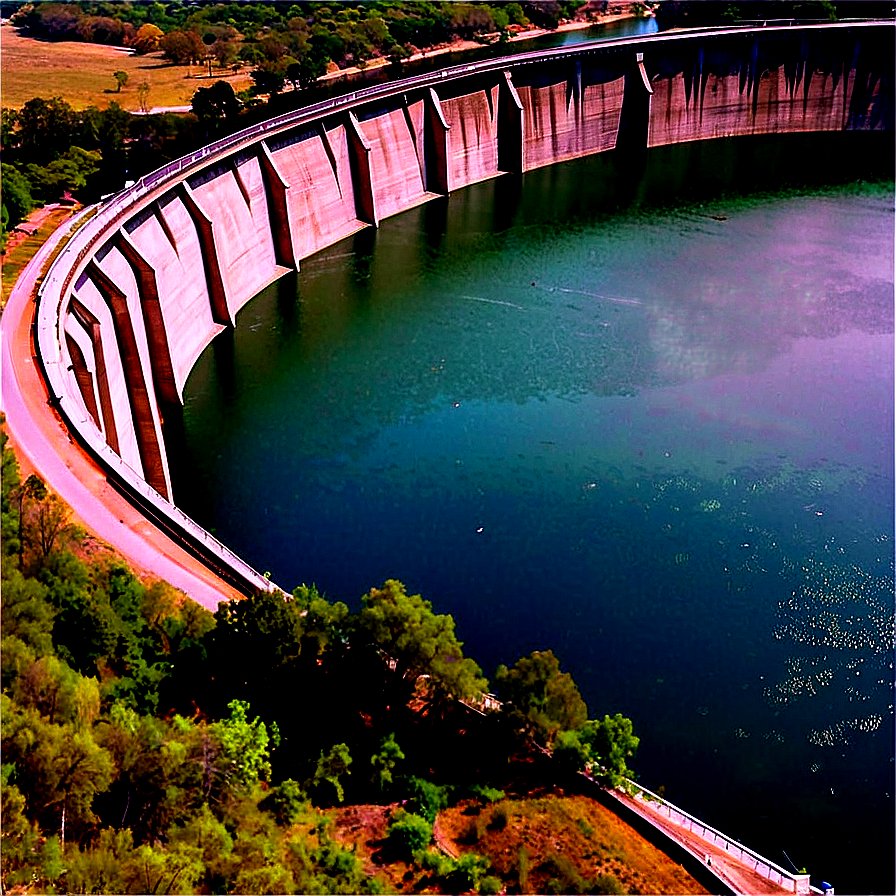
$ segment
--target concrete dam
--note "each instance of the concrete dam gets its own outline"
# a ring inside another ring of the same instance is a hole
[[[166,427],[179,417],[184,385],[200,354],[219,333],[234,326],[239,310],[273,280],[299,268],[303,259],[359,230],[434,198],[504,173],[517,173],[613,149],[631,157],[670,143],[775,133],[893,130],[893,22],[710,30],[607,41],[475,63],[373,88],[293,112],[220,140],[147,176],[102,207],[70,240],[40,287],[35,343],[52,401],[69,430],[103,468],[109,480],[149,519],[186,547],[232,586],[245,592],[274,586],[177,509],[166,452]]]

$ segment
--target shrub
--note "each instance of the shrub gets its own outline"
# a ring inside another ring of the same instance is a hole
[[[487,805],[498,801],[505,798],[505,791],[478,784],[474,784],[468,788],[469,797],[479,800],[480,804]]]
[[[507,806],[503,804],[498,806],[493,810],[489,824],[489,828],[500,831],[507,827],[509,820],[509,814]]]
[[[572,772],[577,772],[586,768],[589,758],[589,751],[587,746],[582,744],[576,732],[572,731],[560,731],[556,737],[552,751],[555,759],[561,766]]]
[[[410,777],[405,780],[407,797],[406,806],[407,810],[428,820],[430,824],[434,823],[439,811],[447,806],[448,798],[448,788],[439,786],[427,780],[415,777]]]
[[[435,877],[441,879],[446,879],[456,870],[456,861],[444,853],[427,850],[422,850],[414,853],[414,861],[422,870],[430,872]]]
[[[477,844],[485,837],[486,831],[486,823],[485,819],[481,817],[472,818],[464,832],[462,838],[463,842],[470,844]]]
[[[454,892],[462,892],[470,890],[478,890],[481,880],[491,866],[491,862],[487,857],[474,853],[464,853],[458,859],[455,868],[448,881]]]
[[[498,894],[503,887],[501,880],[495,877],[483,877],[491,865],[489,858],[473,853],[465,853],[456,860],[444,854],[426,850],[414,853],[414,861],[422,869],[429,872],[453,892],[473,890],[482,893]]]
[[[260,808],[273,815],[279,825],[291,825],[299,815],[304,807],[307,798],[296,781],[287,778],[280,784],[273,788],[268,795],[259,804]]]
[[[550,876],[546,886],[547,892],[551,894],[582,894],[588,891],[588,885],[582,877],[573,863],[566,856],[551,854],[544,863],[544,869]]]
[[[609,894],[609,896],[623,896],[626,892],[625,888],[616,876],[610,873],[605,873],[597,876],[592,885],[590,892],[594,894]]]
[[[399,809],[395,814],[394,818],[388,829],[388,840],[402,856],[409,857],[428,846],[432,839],[432,824],[425,818]]]
[[[529,857],[528,852],[524,847],[520,847],[518,852],[517,863],[517,870],[520,894],[524,894],[528,892],[529,884],[528,880],[529,864]]]

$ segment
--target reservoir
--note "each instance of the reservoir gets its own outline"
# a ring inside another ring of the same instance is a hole
[[[619,711],[631,717],[642,744],[634,765],[643,784],[785,867],[804,866],[843,892],[893,892],[894,236],[892,150],[871,133],[725,140],[653,150],[642,163],[608,154],[479,184],[382,222],[302,262],[301,271],[272,285],[243,309],[235,332],[222,334],[204,353],[187,383],[182,444],[169,445],[176,503],[287,591],[304,581],[355,607],[364,591],[395,577],[455,618],[460,639],[487,674],[535,649],[552,648],[577,681],[593,717]]]

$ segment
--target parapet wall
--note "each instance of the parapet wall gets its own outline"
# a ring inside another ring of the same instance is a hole
[[[242,590],[273,586],[177,510],[174,503],[165,446],[166,419],[178,416],[185,382],[199,355],[217,334],[234,325],[238,311],[267,284],[300,265],[302,259],[364,227],[430,199],[506,172],[516,173],[604,151],[636,153],[667,143],[768,133],[893,129],[893,23],[687,32],[601,42],[472,64],[370,89],[277,118],[210,145],[147,176],[108,203],[71,240],[40,287],[37,324],[38,355],[53,399],[70,429],[107,469],[110,479],[144,511]]]

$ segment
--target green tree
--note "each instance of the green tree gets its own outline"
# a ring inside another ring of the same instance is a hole
[[[110,193],[123,185],[128,165],[126,142],[132,115],[114,102],[105,109],[100,110],[95,107],[89,107],[81,112],[80,121],[74,142],[78,146],[86,150],[96,151],[100,152],[100,164],[97,172],[88,186],[94,188],[94,192]]]
[[[226,892],[239,867],[239,858],[233,854],[234,840],[223,822],[216,818],[206,803],[198,811],[180,824],[174,824],[168,829],[167,836],[168,843],[172,845],[184,844],[198,848],[203,869],[202,876],[198,882],[204,892]]]
[[[351,774],[349,767],[352,762],[348,746],[344,742],[333,746],[326,754],[322,750],[310,784],[313,792],[324,802],[330,801],[330,788],[323,785],[328,784],[335,792],[336,800],[340,803],[344,801],[343,777]]]
[[[154,841],[162,837],[172,824],[196,809],[206,799],[214,773],[211,741],[202,726],[177,716],[169,722],[139,714],[122,702],[115,702],[95,732],[99,743],[113,758],[114,776],[108,791],[97,798],[95,810],[105,822],[132,829],[138,843]]]
[[[295,605],[302,616],[302,632],[300,652],[308,662],[316,662],[333,651],[342,656],[349,645],[351,622],[349,608],[343,603],[338,601],[331,603],[321,596],[315,587],[303,585],[292,591]]]
[[[112,778],[112,764],[110,755],[96,743],[91,732],[49,722],[33,707],[22,707],[3,693],[0,727],[4,762],[15,764],[14,783],[24,796],[26,817],[38,823],[44,831],[59,832],[63,840],[67,831],[77,837],[93,824],[92,802],[96,794],[106,790]]]
[[[99,713],[100,703],[99,682],[94,678],[87,678],[78,674],[57,657],[51,655],[41,657],[22,669],[10,688],[11,696],[22,706],[33,706],[43,718],[55,723],[70,725],[79,731],[88,730]]]
[[[16,132],[18,121],[18,110],[4,107],[0,111],[0,146],[5,153],[15,148],[18,142],[18,136]]]
[[[619,787],[632,775],[627,763],[636,753],[640,739],[634,735],[632,721],[617,712],[614,716],[605,715],[602,720],[587,721],[578,731],[579,740],[588,747],[592,775],[612,787]]]
[[[2,765],[2,779],[0,779],[0,827],[0,880],[4,892],[10,892],[15,886],[35,884],[35,856],[40,849],[41,835],[38,825],[27,818],[25,812],[25,799],[18,787],[9,783],[8,779],[16,767],[11,763]]]
[[[409,812],[416,814],[426,819],[430,824],[434,824],[439,811],[446,807],[448,803],[448,793],[447,788],[437,785],[433,782],[426,779],[415,777],[409,777],[405,784],[407,800],[405,804]]]
[[[271,723],[269,735],[266,725],[257,716],[252,722],[248,722],[249,703],[235,699],[229,703],[230,716],[210,726],[210,733],[219,746],[218,771],[226,781],[227,788],[233,791],[249,791],[261,780],[266,780],[271,775],[270,749],[279,746],[279,733],[276,723]]]
[[[199,35],[193,31],[174,30],[162,37],[158,43],[165,59],[177,65],[196,64],[205,58],[206,52],[206,47]]]
[[[71,148],[74,136],[78,126],[78,116],[69,104],[58,97],[49,99],[35,98],[27,101],[18,114],[16,125],[16,137],[21,157],[38,166],[45,165],[66,153]]]
[[[31,194],[31,185],[27,178],[16,168],[8,164],[1,164],[0,169],[0,189],[2,189],[2,207],[5,213],[4,224],[4,230],[11,230],[28,217],[34,207],[34,201]]]
[[[328,60],[317,52],[309,50],[294,61],[287,65],[285,72],[287,78],[292,82],[294,89],[310,87],[316,80],[326,73]]]
[[[215,615],[215,627],[206,641],[208,661],[196,669],[196,673],[213,676],[213,697],[219,700],[250,700],[263,715],[270,718],[281,703],[279,694],[293,679],[301,650],[303,630],[301,611],[294,600],[274,592],[260,592],[245,599],[220,604]],[[233,657],[239,655],[240,663],[233,663]]]
[[[52,652],[52,631],[56,613],[47,598],[47,588],[37,580],[24,578],[18,570],[13,570],[9,576],[3,578],[2,611],[0,618],[0,630],[4,639],[15,637],[35,650],[37,656]]]
[[[111,828],[103,828],[93,844],[68,852],[66,859],[67,870],[66,877],[66,887],[70,893],[128,893],[129,876],[128,861],[133,856],[134,846],[132,834],[128,829],[117,831]]]
[[[51,201],[61,197],[64,191],[75,193],[84,191],[93,175],[100,170],[102,159],[101,153],[97,151],[89,151],[73,145],[52,161],[46,164],[35,163],[26,165],[26,173],[36,196],[45,201]]]
[[[405,699],[409,699],[422,675],[426,677],[426,693],[430,705],[452,699],[472,700],[482,695],[488,686],[476,663],[463,655],[462,644],[455,636],[453,618],[449,615],[438,615],[432,612],[432,604],[419,595],[407,595],[403,584],[395,580],[388,580],[381,589],[373,589],[362,598],[362,609],[358,618],[358,628],[385,656],[394,669],[394,676],[404,685]]]
[[[286,779],[271,790],[267,796],[259,803],[259,807],[271,814],[279,825],[288,825],[293,823],[299,816],[307,804],[307,798],[297,781]]]
[[[124,71],[116,71],[112,73],[117,85],[117,93],[121,92],[122,87],[126,86],[129,80],[129,74]]]
[[[214,639],[219,652],[229,663],[237,650],[249,668],[271,673],[271,684],[280,671],[294,662],[298,657],[303,629],[299,608],[293,600],[274,592],[259,592],[249,598],[219,604],[215,617]]]
[[[234,93],[232,86],[224,81],[217,81],[210,87],[200,87],[193,96],[191,107],[193,113],[206,125],[208,132],[214,132],[220,121],[233,119],[238,115],[241,105]]]
[[[21,483],[21,478],[19,466],[13,450],[9,447],[7,434],[5,430],[5,416],[0,412],[0,514],[2,514],[2,548],[4,557],[10,552],[8,542],[17,531],[18,525],[18,518],[16,497]],[[5,172],[0,179],[0,188],[5,189]]]
[[[474,853],[463,853],[457,860],[455,867],[447,880],[453,892],[479,891],[480,883],[491,867],[491,862],[487,857]]]
[[[362,893],[382,893],[376,878],[369,878],[365,875],[362,860],[354,851],[343,848],[336,843],[329,834],[330,825],[320,824],[317,829],[319,846],[311,853],[315,868],[315,886],[303,891],[337,894]]]
[[[578,729],[587,719],[587,708],[572,677],[567,673],[561,672],[558,660],[551,650],[534,652],[527,657],[520,658],[510,669],[503,665],[498,668],[495,678],[498,692],[505,704],[505,710],[517,726],[542,746],[550,746],[559,731]]]
[[[573,731],[560,731],[555,738],[552,750],[552,754],[557,762],[572,771],[581,771],[586,769],[591,756],[588,746],[582,743],[577,732]]]
[[[135,894],[189,894],[193,892],[196,884],[203,872],[200,849],[184,842],[178,842],[166,848],[147,845],[139,846],[129,863],[129,881],[128,892]]]
[[[232,892],[244,894],[277,894],[293,892],[294,888],[293,878],[288,869],[277,863],[240,870],[235,880]]]
[[[279,69],[279,67],[269,64],[265,65],[254,70],[250,74],[254,84],[253,91],[259,94],[276,94],[282,91],[285,84],[286,77],[285,72]]]
[[[393,773],[397,764],[406,758],[395,739],[395,733],[391,733],[381,741],[378,751],[374,753],[370,760],[373,770],[371,779],[374,786],[380,793],[385,793],[391,788],[393,781]]]

